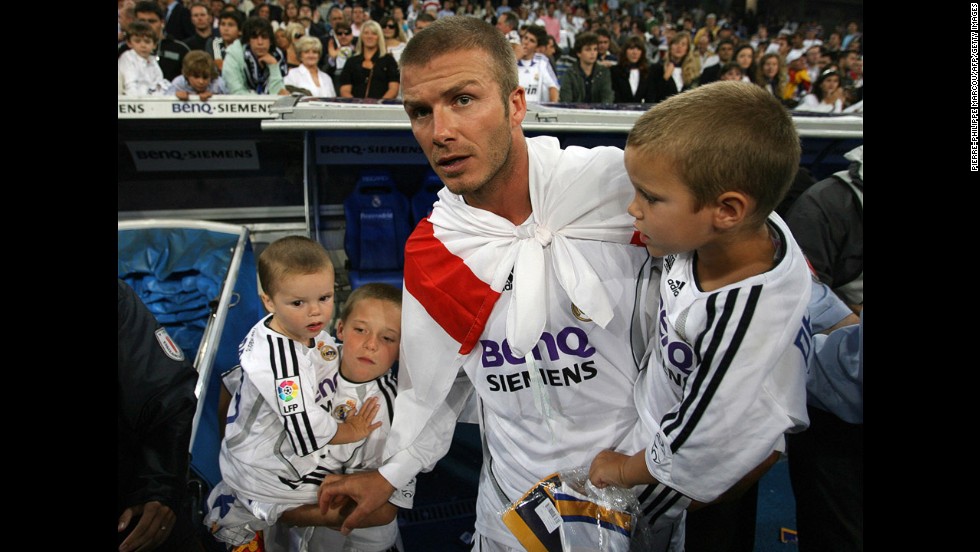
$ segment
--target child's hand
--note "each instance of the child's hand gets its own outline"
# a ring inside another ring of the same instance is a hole
[[[604,488],[610,485],[626,488],[630,486],[624,481],[623,470],[625,464],[629,456],[610,450],[603,450],[592,461],[589,471],[589,477],[591,482],[598,488]]]
[[[354,410],[343,422],[353,428],[356,440],[364,439],[373,431],[382,425],[380,421],[372,423],[379,410],[378,397],[370,397],[362,406],[359,410]]]
[[[178,99],[182,101],[187,101],[189,98],[189,93],[186,91],[176,91],[175,94]]]
[[[203,101],[207,101],[213,94],[209,89],[205,91],[198,94],[200,100]]]

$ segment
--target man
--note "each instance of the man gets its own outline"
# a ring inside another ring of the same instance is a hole
[[[610,49],[613,40],[610,32],[607,28],[601,27],[594,31],[598,38],[597,49],[597,63],[606,67],[610,67],[617,64],[618,60],[618,56],[613,53]]]
[[[145,0],[137,3],[134,9],[136,20],[148,23],[154,30],[159,38],[155,54],[165,79],[172,81],[181,74],[183,59],[190,49],[183,42],[174,39],[164,34],[164,11],[155,0]],[[117,56],[128,50],[128,46],[124,43],[117,49]]]
[[[205,50],[206,42],[213,36],[213,29],[210,12],[207,5],[203,2],[198,1],[191,4],[190,9],[191,20],[194,28],[194,33],[183,42],[192,50]]]
[[[561,83],[559,98],[560,102],[579,103],[593,103],[610,104],[614,102],[610,70],[606,67],[597,63],[598,49],[598,35],[590,32],[583,32],[576,36],[574,50],[579,62],[566,72]]]
[[[448,450],[457,419],[474,391],[480,407],[466,413],[480,418],[487,449],[477,503],[476,544],[482,550],[522,549],[501,521],[500,512],[542,478],[567,466],[585,465],[598,450],[621,446],[638,420],[631,396],[637,367],[629,333],[636,272],[646,253],[629,244],[634,229],[625,209],[632,195],[619,148],[561,149],[554,137],[525,138],[521,127],[528,108],[524,88],[519,85],[513,52],[502,35],[480,19],[456,15],[438,20],[410,41],[401,57],[404,105],[415,137],[445,186],[429,218],[421,223],[407,243],[400,385],[394,421],[381,470],[326,478],[320,494],[321,509],[348,496],[358,503],[343,525],[342,533],[359,526],[365,515],[385,503],[394,490],[423,470],[430,470]]]
[[[717,48],[717,57],[715,62],[710,64],[706,67],[703,67],[700,79],[700,85],[702,85],[719,80],[721,75],[721,70],[727,63],[731,62],[734,55],[735,47],[734,42],[730,39],[719,41]]]
[[[191,21],[190,13],[181,0],[160,0],[161,6],[165,9],[164,19],[165,23],[164,30],[167,35],[182,41],[194,34],[194,27]]]
[[[220,15],[223,10],[230,5],[223,0],[210,0],[209,3],[210,11],[212,22],[213,36],[219,36],[219,27]]]
[[[365,21],[369,19],[363,4],[357,3],[352,7],[351,16],[351,28],[353,32],[353,36],[356,38],[360,36],[361,28]]]
[[[418,15],[415,21],[415,33],[416,33],[424,29],[433,23],[436,19],[434,15],[430,12],[424,11]]]
[[[505,37],[512,44],[521,44],[522,42],[518,30],[519,24],[519,20],[516,14],[509,10],[502,13],[498,16],[496,27]]]
[[[520,86],[524,87],[526,100],[530,103],[545,102],[557,102],[559,97],[559,82],[548,61],[543,55],[538,53],[538,47],[547,43],[547,33],[542,26],[534,25],[527,27],[527,31],[521,40],[522,56],[517,61]],[[514,12],[506,12],[505,16],[510,15]]]
[[[118,406],[118,461],[117,528],[120,550],[144,550],[181,551],[202,550],[185,501],[189,460],[189,446],[197,400],[194,394],[196,372],[178,347],[129,285],[118,279],[118,338],[117,402]]]

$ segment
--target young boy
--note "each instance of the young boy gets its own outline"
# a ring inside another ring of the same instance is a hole
[[[337,324],[336,335],[342,343],[340,350],[340,367],[332,402],[334,417],[342,417],[344,412],[363,403],[369,397],[379,397],[381,427],[369,435],[364,442],[326,447],[327,454],[344,466],[337,473],[355,473],[380,467],[385,442],[390,430],[397,387],[396,377],[391,370],[398,358],[401,332],[402,289],[383,283],[369,283],[357,288],[348,298]],[[415,479],[392,496],[397,505],[388,501],[374,520],[379,526],[355,529],[346,537],[332,527],[338,527],[342,520],[335,509],[322,516],[316,504],[301,507],[289,512],[280,519],[286,523],[307,526],[328,525],[303,532],[308,550],[355,550],[365,552],[382,552],[401,547],[397,521],[398,507],[412,508],[415,485]]]
[[[205,46],[205,50],[212,55],[219,70],[222,70],[226,50],[232,44],[239,40],[242,34],[245,20],[244,14],[240,11],[232,7],[221,11],[219,18],[219,36],[213,37],[206,42]]]
[[[119,56],[117,65],[124,95],[130,96],[162,95],[171,84],[165,77],[153,53],[157,45],[157,36],[150,25],[141,21],[135,21],[127,28],[126,41],[129,49]]]
[[[647,307],[650,341],[643,368],[635,384],[634,399],[641,418],[631,456],[608,450],[598,453],[590,467],[590,480],[599,487],[650,484],[639,500],[654,524],[681,522],[684,511],[693,503],[711,503],[727,492],[727,499],[756,481],[785,448],[784,435],[807,428],[805,384],[811,332],[807,315],[811,278],[805,259],[787,226],[773,211],[792,182],[802,149],[789,112],[765,90],[750,83],[721,81],[670,97],[639,117],[627,140],[624,161],[636,194],[628,209],[655,268],[640,273],[651,285],[636,301]]]
[[[239,346],[240,365],[222,377],[233,395],[219,457],[222,479],[208,497],[210,512],[206,519],[217,539],[237,545],[248,543],[257,531],[275,524],[284,513],[302,504],[316,504],[318,487],[325,474],[339,470],[341,464],[326,453],[325,445],[361,442],[383,423],[373,421],[380,407],[375,397],[339,410],[331,405],[341,360],[336,343],[327,330],[334,313],[334,268],[327,253],[319,243],[303,236],[289,236],[272,242],[258,257],[258,274],[263,304],[270,314],[257,323]]]
[[[224,83],[214,59],[206,52],[199,50],[193,50],[185,56],[182,66],[182,75],[178,76],[171,84],[166,93],[172,95],[183,101],[187,101],[191,94],[197,94],[201,101],[206,101],[213,95],[227,93]]]

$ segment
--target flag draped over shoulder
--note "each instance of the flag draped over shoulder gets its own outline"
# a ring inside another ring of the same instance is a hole
[[[559,283],[577,307],[603,328],[612,319],[613,307],[589,259],[574,244],[579,239],[635,244],[632,217],[625,211],[634,193],[623,164],[623,150],[613,147],[584,148],[575,146],[562,149],[554,136],[527,138],[532,216],[520,227],[492,213],[466,205],[462,198],[443,188],[429,218],[421,222],[406,244],[405,291],[399,399],[412,404],[406,416],[414,429],[393,432],[388,449],[391,454],[410,445],[431,413],[444,401],[464,359],[477,344],[491,312],[509,280],[514,288],[507,307],[506,337],[515,356],[524,357],[540,339],[547,318],[546,291],[545,248],[551,248],[550,261]]]

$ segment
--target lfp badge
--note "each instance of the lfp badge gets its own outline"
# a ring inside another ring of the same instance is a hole
[[[300,391],[300,386],[299,377],[276,380],[278,403],[279,408],[282,415],[290,415],[299,413],[305,411],[302,395]]]

